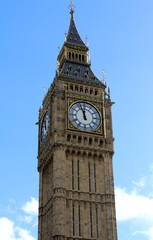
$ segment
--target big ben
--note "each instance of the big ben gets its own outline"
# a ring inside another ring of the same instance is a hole
[[[111,108],[113,104],[110,97],[110,93],[104,82],[98,79],[91,69],[91,65],[89,57],[89,48],[82,40],[76,27],[74,19],[74,7],[71,0],[70,22],[70,26],[63,45],[58,55],[58,60],[56,75],[43,101],[43,104],[39,111],[39,133],[38,160],[39,182],[39,215],[38,240],[48,240],[81,239],[88,240],[92,239],[107,240],[117,240],[115,203],[113,173],[112,160],[114,152]]]

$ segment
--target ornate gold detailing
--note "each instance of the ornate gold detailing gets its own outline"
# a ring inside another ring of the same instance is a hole
[[[106,84],[106,76],[105,78],[106,71],[105,73],[104,68],[102,72],[103,76],[103,82],[105,86]]]
[[[75,5],[74,7],[73,2],[73,0],[71,0],[71,5],[70,3],[69,8],[71,8],[70,14],[73,14],[74,12]]]
[[[93,106],[98,112],[100,116],[100,123],[97,129],[96,129],[92,131],[88,131],[87,134],[99,134],[97,135],[101,134],[102,136],[103,132],[103,117],[101,113],[102,111],[102,107],[101,103],[95,103],[97,102],[92,103],[91,101],[87,101],[86,99],[82,99],[78,100],[74,99],[68,99],[68,103],[67,118],[68,129],[73,131],[73,130],[81,132],[86,132],[83,130],[81,130],[74,126],[70,120],[69,117],[69,111],[71,107],[74,103],[81,102],[82,102],[82,101],[87,103]]]
[[[44,98],[45,96],[47,91],[45,86],[43,89],[44,94]]]

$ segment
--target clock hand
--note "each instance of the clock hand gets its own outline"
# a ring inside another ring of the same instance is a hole
[[[83,110],[82,105],[80,103],[79,101],[79,104],[82,111],[84,120],[87,120],[85,112],[85,110]]]
[[[86,113],[85,115],[85,110],[83,110],[83,114],[84,120],[87,120]]]

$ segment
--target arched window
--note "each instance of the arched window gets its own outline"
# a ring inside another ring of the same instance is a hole
[[[95,95],[99,94],[98,93],[98,90],[95,90]]]
[[[82,141],[82,139],[79,135],[78,139],[78,143],[81,143]]]
[[[69,52],[69,59],[71,59],[71,52]]]
[[[81,85],[80,90],[80,92],[83,92],[83,87]]]
[[[76,84],[75,89],[75,91],[78,91],[78,86]]]
[[[67,141],[70,141],[71,139],[71,135],[67,135]]]
[[[100,140],[100,142],[99,146],[102,147],[103,145],[103,140]]]
[[[72,53],[72,60],[74,60],[74,53]]]
[[[85,58],[83,54],[82,56],[82,62],[86,61],[85,60]]]
[[[92,139],[90,137],[89,141],[89,145],[92,145]]]
[[[93,92],[93,89],[90,89],[90,94],[94,93]]]
[[[86,88],[85,91],[85,93],[88,93],[88,88]]]
[[[79,54],[79,60],[81,63],[81,54]]]
[[[73,90],[73,85],[71,83],[70,88],[70,90],[74,91]]]

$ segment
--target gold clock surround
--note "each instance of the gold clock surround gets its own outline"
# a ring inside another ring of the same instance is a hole
[[[73,131],[82,132],[86,132],[86,134],[93,134],[104,135],[103,118],[103,109],[102,104],[101,102],[97,103],[97,102],[90,101],[83,99],[76,100],[75,98],[68,98],[67,116],[67,129]],[[89,104],[93,106],[98,112],[100,116],[100,123],[98,127],[98,128],[93,131],[87,131],[81,130],[74,126],[70,120],[69,117],[69,111],[72,105],[76,103],[78,103],[79,102],[84,102]]]

